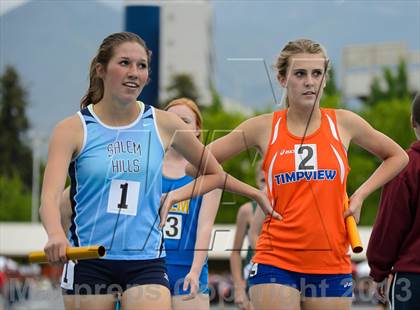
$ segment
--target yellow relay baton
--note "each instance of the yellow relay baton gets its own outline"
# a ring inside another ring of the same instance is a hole
[[[348,238],[350,242],[350,244],[354,253],[360,253],[363,251],[363,247],[360,236],[358,231],[357,226],[355,219],[351,214],[350,216],[346,217],[345,220],[346,227]],[[347,194],[344,200],[344,207],[346,211],[349,207],[349,200],[347,196]]]
[[[85,246],[83,247],[68,247],[66,251],[66,255],[69,260],[77,260],[92,259],[99,258],[105,256],[106,251],[104,246]],[[29,258],[29,262],[34,263],[48,263],[46,255],[44,251],[38,251],[29,253],[28,258]]]

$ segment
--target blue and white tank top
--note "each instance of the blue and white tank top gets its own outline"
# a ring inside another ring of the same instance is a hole
[[[95,114],[91,105],[78,112],[84,128],[84,141],[81,151],[69,166],[69,173],[71,180],[70,198],[73,212],[69,236],[72,246],[102,245],[107,249],[105,259],[134,260],[152,259],[165,256],[162,231],[158,227],[160,219],[159,214],[160,199],[162,192],[162,174],[161,169],[164,153],[163,145],[158,132],[154,108],[138,101],[141,111],[137,119],[127,126],[113,127],[103,124]]]
[[[203,196],[197,196],[197,197],[186,200],[173,205],[169,212],[164,229],[166,256],[166,263],[169,265],[192,265],[194,255],[195,245],[197,234],[198,218],[201,207]],[[195,180],[188,175],[178,179],[173,179],[163,176],[162,191],[165,193],[181,187]]]

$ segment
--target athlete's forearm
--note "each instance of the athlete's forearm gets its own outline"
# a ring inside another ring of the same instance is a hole
[[[193,165],[189,163],[189,165],[188,163],[185,169],[185,174],[195,178],[198,177],[199,173],[198,175],[198,169],[196,169]]]
[[[265,214],[264,213],[261,209],[257,209],[254,214],[254,217],[250,226],[249,232],[249,236],[250,244],[251,248],[255,250],[256,248],[257,241],[262,228],[263,223],[265,218]]]
[[[253,200],[261,201],[261,194],[259,190],[245,183],[226,173],[221,174],[212,174],[202,175],[198,177],[195,181],[188,184],[178,189],[173,192],[174,197],[179,201],[194,197],[198,195],[202,195],[214,189],[218,188],[247,197]]]
[[[63,228],[61,224],[61,217],[59,208],[57,207],[60,202],[61,195],[54,195],[43,194],[41,198],[41,206],[39,210],[41,221],[49,237],[52,235],[62,234],[65,235]]]
[[[200,275],[202,267],[203,266],[207,257],[211,237],[212,229],[216,216],[219,207],[220,201],[222,194],[222,190],[216,190],[209,193],[203,197],[198,219],[197,226],[197,231],[194,256],[192,265],[191,270],[195,271]]]
[[[191,133],[187,132],[183,132],[174,136],[175,138],[172,143],[171,146],[186,159],[192,166],[195,173],[191,176],[196,178],[200,175],[208,175],[212,174],[214,175],[223,173],[223,169],[222,167],[210,151],[195,138],[191,139]]]
[[[190,272],[193,272],[199,275],[201,274],[202,268],[204,264],[207,257],[208,253],[207,249],[201,249],[195,248],[194,257],[193,262],[191,266]]]
[[[59,190],[60,186],[60,182],[53,182],[54,175],[51,175],[51,169],[47,163],[47,167],[44,176],[44,181],[41,196],[41,205],[39,211],[40,218],[48,236],[54,235],[61,234],[65,235],[61,222],[60,206],[62,195],[62,190],[63,189]]]
[[[185,200],[190,199],[197,196],[203,195],[217,188],[221,188],[223,183],[223,174],[210,174],[206,175],[202,175],[193,181],[182,187],[170,192],[171,198],[174,203]]]
[[[251,186],[237,179],[229,174],[225,173],[223,176],[222,188],[224,190],[231,192],[236,193],[249,198],[255,200],[257,196],[257,190]],[[193,177],[197,177],[198,170],[193,166],[189,164],[186,168],[186,173]],[[197,180],[204,176],[199,176]]]
[[[255,200],[258,194],[258,190],[251,186],[226,173],[224,177],[223,188],[223,190],[242,195],[243,196],[247,197],[253,200]]]
[[[212,229],[210,224],[209,227],[203,227],[198,222],[197,232],[197,236],[195,245],[193,262],[191,267],[191,271],[193,271],[200,275],[203,266],[205,262],[208,255],[208,252],[211,235]]]
[[[226,174],[223,189],[230,192],[236,193],[249,198],[257,202],[258,206],[263,210],[264,214],[269,214],[274,218],[278,220],[282,220],[282,216],[276,212],[267,197],[265,193],[243,182],[228,174]]]
[[[242,276],[242,259],[240,253],[240,249],[233,249],[230,258],[230,264],[232,276],[233,284],[234,284],[234,288],[245,287]]]
[[[58,235],[65,236],[61,223],[60,208],[59,208],[66,180],[67,172],[71,158],[77,147],[76,139],[77,127],[75,129],[71,120],[66,120],[57,125],[53,132],[49,146],[48,155],[48,159],[44,174],[41,197],[41,206],[39,210],[40,218],[49,237]],[[78,118],[76,123],[80,126]]]

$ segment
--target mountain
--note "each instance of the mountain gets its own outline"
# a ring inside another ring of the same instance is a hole
[[[90,62],[103,38],[114,32],[123,31],[123,11],[115,9],[96,1],[30,1],[0,16],[0,72],[3,73],[6,65],[13,65],[17,70],[23,82],[24,87],[28,90],[30,105],[27,112],[33,128],[45,141],[50,135],[52,129],[58,121],[75,113],[79,108],[79,103],[88,86],[88,75]]]
[[[289,40],[304,37],[319,41],[326,47],[340,84],[341,52],[344,46],[389,42],[405,42],[410,50],[420,50],[420,1],[331,1],[213,1],[213,19],[214,57],[216,88],[222,96],[250,107],[262,109],[275,102],[271,87],[278,102],[281,94],[272,66],[279,51]],[[89,63],[102,39],[112,32],[122,31],[124,27],[124,10],[113,8],[100,1],[60,1],[32,0],[0,16],[0,73],[6,64],[15,65],[29,92],[30,105],[28,113],[34,128],[45,137],[49,136],[52,129],[58,121],[78,111],[80,100],[87,88]],[[272,84],[268,81],[266,67]]]

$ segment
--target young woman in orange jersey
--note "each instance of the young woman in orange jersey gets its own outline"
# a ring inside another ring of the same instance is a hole
[[[251,118],[238,126],[234,131],[210,144],[210,149],[220,163],[251,147],[258,148],[264,159],[262,168],[266,177],[268,195],[275,210],[282,216],[281,220],[266,215],[257,244],[257,251],[253,259],[254,264],[250,276],[250,298],[254,309],[299,309],[302,301],[302,309],[349,309],[351,304],[352,286],[350,258],[348,254],[348,244],[344,221],[345,216],[354,215],[358,221],[363,202],[366,197],[394,177],[407,163],[407,156],[399,146],[385,135],[377,131],[355,113],[340,109],[322,109],[319,104],[326,82],[328,63],[326,52],[318,43],[305,39],[288,42],[282,50],[276,62],[277,77],[280,84],[287,92],[285,109]],[[351,141],[365,149],[383,161],[377,169],[350,197],[350,209],[344,213],[344,202],[346,191],[346,181],[349,170],[347,159],[347,150]]]

